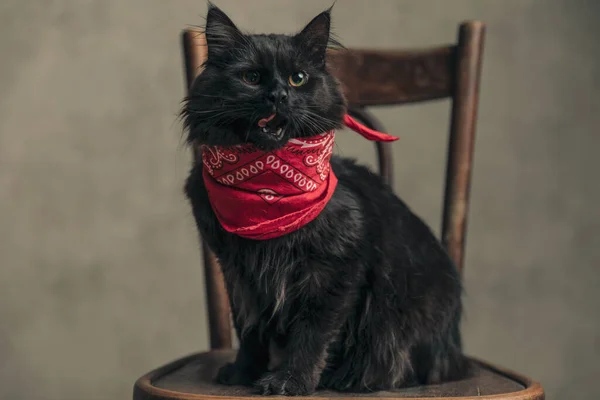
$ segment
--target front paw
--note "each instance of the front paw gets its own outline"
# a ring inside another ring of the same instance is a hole
[[[298,396],[304,396],[309,395],[315,391],[316,383],[312,376],[307,374],[295,373],[287,371],[279,371],[265,374],[256,384],[257,387],[262,395],[275,395]]]
[[[216,379],[217,382],[222,384],[229,385],[237,385],[250,386],[254,383],[252,378],[249,373],[240,368],[233,363],[228,363],[219,369]]]

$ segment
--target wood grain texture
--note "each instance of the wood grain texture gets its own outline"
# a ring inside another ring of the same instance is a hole
[[[204,263],[206,295],[211,349],[230,349],[232,345],[232,330],[230,305],[222,272],[215,255],[209,248],[204,240],[200,238],[203,253]],[[207,55],[206,39],[203,33],[198,31],[185,31],[182,36],[182,40],[187,87],[189,88],[195,78],[200,72]],[[194,150],[194,163],[202,162],[200,152]]]
[[[232,327],[230,315],[231,315],[229,300],[221,268],[215,255],[210,249],[205,241],[200,239],[202,244],[204,263],[206,292],[210,338],[210,345],[211,349],[228,349],[232,348]]]
[[[435,48],[409,51],[363,50],[354,49],[330,51],[328,55],[328,65],[330,70],[341,82],[349,105],[358,107],[403,104],[442,98],[451,96],[455,61],[454,63],[455,49],[453,45]]]
[[[442,230],[442,242],[461,273],[464,266],[464,254],[466,243],[467,217],[469,202],[471,175],[477,115],[479,88],[483,51],[485,27],[482,22],[469,22],[461,25],[459,29],[456,64],[455,88],[453,94],[453,102],[451,117],[445,187]]]
[[[206,38],[202,30],[196,29],[187,29],[182,34],[182,47],[184,60],[186,83],[186,87],[189,88],[192,84],[195,78],[201,73],[203,64],[207,58],[208,49],[207,46]]]
[[[245,399],[249,397],[256,397],[251,388],[221,385],[214,383],[214,377],[219,367],[235,359],[235,350],[201,353],[186,357],[159,368],[140,378],[134,386],[134,400],[165,400],[169,399],[190,400]],[[442,398],[452,400],[496,399],[515,400],[544,400],[544,394],[540,385],[530,379],[476,360],[471,360],[471,374],[464,380],[436,385],[421,386],[390,391],[358,394],[329,391],[318,391],[306,399],[341,399],[360,398],[366,400],[372,400],[384,398],[401,399],[419,399]]]

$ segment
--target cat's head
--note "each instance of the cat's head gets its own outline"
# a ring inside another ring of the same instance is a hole
[[[314,18],[302,31],[295,35],[252,35],[242,33],[225,13],[210,3],[205,32],[208,49],[208,57],[203,71],[195,81],[187,98],[182,112],[188,132],[188,140],[211,145],[231,145],[245,143],[252,143],[263,149],[273,149],[283,146],[290,138],[314,135],[340,127],[346,107],[344,98],[337,81],[326,69],[326,51],[332,42],[330,38],[330,10],[325,11]]]

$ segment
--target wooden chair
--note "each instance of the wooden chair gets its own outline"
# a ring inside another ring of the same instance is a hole
[[[420,102],[448,97],[452,98],[452,105],[443,216],[442,241],[458,268],[462,271],[464,254],[470,178],[477,111],[479,82],[485,27],[481,22],[468,22],[460,25],[457,44],[422,50],[401,52],[397,51],[358,50],[332,52],[328,55],[331,70],[341,81],[348,99],[350,113],[368,126],[386,132],[382,125],[366,111],[364,107]],[[203,243],[210,335],[211,351],[188,356],[161,367],[141,377],[135,384],[134,400],[197,399],[240,399],[253,395],[250,388],[224,386],[214,383],[214,377],[220,366],[235,359],[235,352],[232,348],[232,333],[229,304],[220,268],[213,254]],[[371,399],[384,397],[397,399],[442,397],[448,399],[544,399],[544,392],[539,384],[524,376],[473,359],[474,371],[471,377],[461,381],[367,394],[354,394],[319,391],[312,398],[360,398]],[[183,33],[183,44],[188,86],[197,75],[206,56],[206,44],[203,32],[196,30],[188,30]],[[377,143],[380,173],[388,183],[392,184],[392,155],[389,144]]]

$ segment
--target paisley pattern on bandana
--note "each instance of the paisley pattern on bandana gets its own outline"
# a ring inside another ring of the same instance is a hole
[[[330,162],[335,141],[335,130],[311,137],[290,139],[282,148],[271,151],[263,151],[250,144],[234,146],[201,146],[203,166],[203,177],[212,207],[221,225],[226,231],[251,239],[262,240],[278,237],[301,228],[318,216],[334,193],[338,181],[331,169]],[[343,123],[370,140],[391,141],[397,138],[366,128],[347,115]]]
[[[202,146],[204,170],[204,179],[212,206],[223,228],[229,232],[253,239],[267,239],[279,236],[295,230],[314,219],[325,206],[335,190],[337,180],[330,170],[329,162],[332,154],[335,132],[331,131],[314,137],[290,140],[283,148],[266,152],[249,145],[223,147],[219,146]]]

